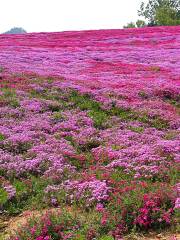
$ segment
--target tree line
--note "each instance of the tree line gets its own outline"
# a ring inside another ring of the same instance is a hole
[[[137,22],[131,22],[127,24],[124,28],[133,28],[137,27],[154,26],[167,26],[180,25],[180,0],[150,0],[146,3],[142,2],[138,11],[138,15],[144,18],[146,20],[137,20]]]

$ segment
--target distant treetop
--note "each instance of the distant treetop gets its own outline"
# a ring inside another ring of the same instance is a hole
[[[139,16],[141,16],[145,18],[148,22],[148,26],[166,26],[171,25],[169,26],[176,25],[180,25],[180,0],[150,0],[146,3],[142,2],[141,5],[140,9],[138,12]]]
[[[169,26],[180,25],[180,0],[149,0],[141,3],[140,10],[138,11],[138,15],[142,17],[147,21],[142,20],[138,20],[136,23],[132,22],[128,23],[124,28],[133,28],[137,27],[154,26]]]
[[[3,34],[23,34],[27,33],[23,28],[15,27],[13,28],[12,28],[8,31]]]

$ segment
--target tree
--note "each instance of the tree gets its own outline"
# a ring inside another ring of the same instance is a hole
[[[135,28],[136,27],[135,23],[131,22],[129,23],[125,26],[122,28]]]
[[[145,21],[141,20],[137,20],[136,22],[136,26],[139,28],[147,26],[146,25]]]
[[[180,0],[149,0],[149,1],[146,5],[143,1],[141,4],[140,9],[138,12],[139,16],[141,16],[146,17],[144,18],[148,20],[148,26],[165,25],[178,25],[180,22]]]
[[[125,27],[124,25],[124,28],[136,28],[145,27],[146,25],[145,21],[141,20],[137,20],[136,23],[132,22],[128,23]]]
[[[3,34],[23,34],[27,32],[22,28],[16,27],[15,27],[13,28],[12,28],[8,31]]]
[[[157,25],[161,26],[163,25],[167,26],[170,25],[168,26],[176,25],[180,25],[180,18],[177,17],[177,12],[174,10],[167,7],[164,7],[157,9],[155,18]]]

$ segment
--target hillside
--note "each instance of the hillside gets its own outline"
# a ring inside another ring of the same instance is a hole
[[[3,33],[6,34],[25,34],[26,32],[23,28],[15,27],[13,28],[12,28],[9,30]]]
[[[46,240],[50,239],[99,240],[143,239],[143,234],[159,233],[166,230],[175,236],[171,239],[177,239],[180,199],[179,165],[180,153],[180,26],[118,30],[104,30],[54,33],[33,33],[22,35],[0,35],[0,188],[0,208],[2,215],[0,223],[0,231],[5,239],[19,240],[26,239]],[[9,230],[9,222],[10,218],[24,214],[27,210],[31,212],[35,211],[38,219],[33,219],[11,236]],[[51,213],[45,210],[53,209]],[[43,215],[39,214],[42,210]]]

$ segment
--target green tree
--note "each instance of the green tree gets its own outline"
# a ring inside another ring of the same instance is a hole
[[[144,18],[148,20],[148,26],[165,25],[179,25],[180,23],[180,0],[149,0],[147,4],[146,5],[143,1],[141,4],[140,9],[138,12],[139,16],[143,16]]]
[[[157,25],[161,26],[166,25],[164,26],[180,25],[180,17],[177,16],[177,12],[175,10],[164,6],[165,7],[162,7],[158,9],[157,9],[156,13],[155,20],[157,24]]]
[[[139,28],[147,26],[146,25],[145,21],[141,20],[137,20],[136,22],[136,26]]]
[[[136,27],[135,23],[131,22],[129,23],[122,28],[135,28]]]
[[[137,20],[136,23],[132,22],[131,22],[124,26],[124,28],[139,28],[147,26],[146,25],[145,21],[141,20]]]

